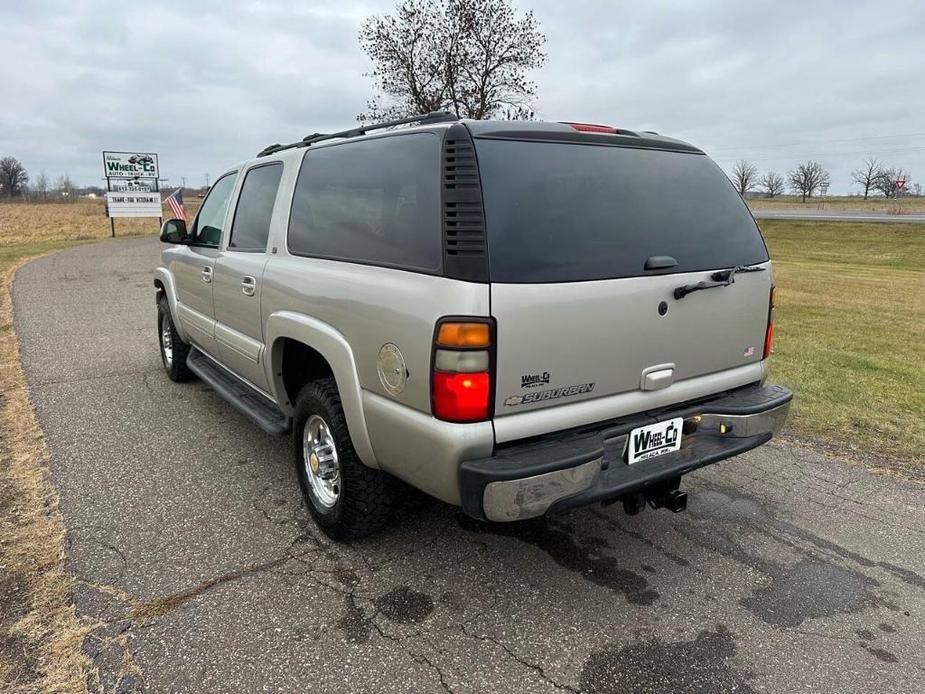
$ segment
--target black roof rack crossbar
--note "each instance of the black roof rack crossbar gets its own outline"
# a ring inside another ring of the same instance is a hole
[[[306,147],[318,142],[334,139],[355,137],[364,135],[371,131],[389,128],[414,123],[425,124],[457,121],[458,117],[448,112],[442,111],[435,111],[425,114],[421,114],[400,119],[369,125],[363,125],[343,131],[328,134],[320,133],[315,133],[306,136],[301,140],[287,144],[273,144],[258,152],[257,157],[263,157],[283,150],[300,147]]]

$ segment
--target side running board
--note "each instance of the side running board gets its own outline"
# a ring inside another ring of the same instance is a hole
[[[232,405],[267,433],[280,434],[288,432],[291,427],[291,420],[270,400],[217,364],[194,347],[188,355],[187,362],[188,368]]]

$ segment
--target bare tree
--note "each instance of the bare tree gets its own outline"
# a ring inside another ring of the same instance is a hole
[[[885,167],[880,170],[872,185],[873,188],[888,198],[895,197],[902,194],[902,191],[896,188],[896,180],[906,180],[906,186],[909,186],[910,177],[909,173],[902,168]]]
[[[752,164],[745,160],[738,160],[734,166],[732,180],[738,192],[743,196],[749,191],[754,188],[757,176],[757,168]]]
[[[822,187],[827,187],[830,182],[830,175],[820,164],[811,160],[799,165],[800,166],[788,173],[788,180],[792,190],[800,194],[804,203],[808,197],[810,198]]]
[[[47,176],[44,171],[41,171],[36,178],[34,184],[33,188],[36,194],[36,196],[42,199],[47,199],[48,189],[49,185]]]
[[[28,173],[19,160],[12,156],[8,156],[0,159],[0,186],[8,198],[12,198],[21,194],[29,179]]]
[[[56,193],[66,201],[76,201],[75,187],[68,174],[65,174],[56,180],[55,187]]]
[[[873,188],[876,181],[882,170],[882,165],[876,157],[870,157],[864,160],[863,166],[853,171],[851,175],[853,180],[863,187],[864,192],[863,196],[866,201],[870,192]]]
[[[773,198],[783,193],[785,188],[785,182],[782,176],[775,172],[768,172],[758,181],[758,185],[762,187],[768,197]]]
[[[535,94],[535,84],[527,78],[528,72],[541,66],[547,60],[543,48],[546,40],[531,10],[519,16],[508,0],[402,0],[391,15],[370,17],[364,24],[359,35],[360,45],[373,62],[372,76],[378,94],[367,103],[368,111],[358,116],[361,123],[439,110],[448,110],[461,117],[481,119],[497,116],[513,118],[531,118],[530,101]]]

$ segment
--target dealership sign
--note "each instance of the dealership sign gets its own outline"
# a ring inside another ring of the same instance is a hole
[[[108,216],[112,218],[117,217],[161,217],[163,213],[160,192],[146,193],[140,193],[109,191],[107,195]]]
[[[107,182],[107,216],[112,220],[118,217],[153,217],[160,218],[162,214],[162,205],[158,182],[158,154],[145,152],[125,152],[103,151],[104,174]],[[115,227],[113,221],[112,233],[115,237]]]
[[[156,180],[159,176],[158,165],[158,157],[156,153],[121,152],[107,152],[103,151],[104,175],[107,179],[125,179],[148,178]]]

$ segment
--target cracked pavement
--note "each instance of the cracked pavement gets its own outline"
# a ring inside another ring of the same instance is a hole
[[[684,478],[691,499],[687,514],[650,511],[628,518],[618,506],[583,508],[564,516],[516,525],[477,524],[438,502],[412,498],[392,528],[352,545],[332,543],[317,530],[302,505],[287,439],[266,436],[201,383],[173,384],[162,371],[157,350],[152,274],[161,244],[150,238],[78,247],[23,266],[14,285],[16,325],[31,395],[52,453],[50,464],[67,530],[67,566],[76,578],[74,598],[81,619],[97,625],[83,646],[95,666],[87,684],[91,691],[534,692],[664,692],[916,691],[925,673],[925,486],[882,476],[781,440]]]

